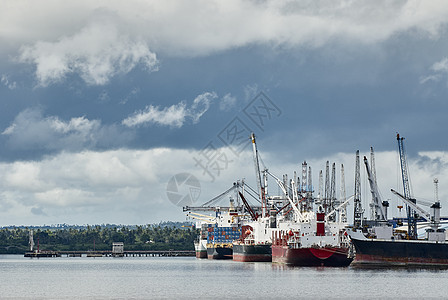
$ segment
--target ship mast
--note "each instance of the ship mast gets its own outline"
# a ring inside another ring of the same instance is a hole
[[[33,252],[34,246],[33,231],[33,229],[30,229],[29,232],[29,241],[30,251]]]

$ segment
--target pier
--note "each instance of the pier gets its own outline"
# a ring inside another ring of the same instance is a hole
[[[116,254],[109,250],[107,251],[60,251],[36,252],[27,252],[24,257],[59,257],[63,256],[72,257],[80,257],[84,256],[89,257],[176,257],[180,257],[195,256],[195,250],[162,250],[132,251],[124,251],[120,254]]]

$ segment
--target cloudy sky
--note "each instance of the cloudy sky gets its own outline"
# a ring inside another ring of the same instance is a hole
[[[0,225],[87,224],[142,224],[185,219],[173,188],[173,179],[188,178],[178,174],[193,174],[201,187],[179,183],[178,197],[194,190],[194,203],[199,205],[231,186],[234,181],[245,178],[248,183],[256,187],[248,133],[255,132],[263,163],[277,176],[299,170],[304,159],[313,167],[313,183],[318,184],[318,171],[325,168],[325,161],[336,162],[339,182],[340,163],[345,165],[347,196],[353,192],[355,150],[367,156],[371,145],[375,148],[378,179],[382,195],[392,201],[392,210],[399,203],[388,190],[399,187],[396,132],[405,137],[413,194],[430,202],[434,196],[433,178],[438,176],[443,215],[448,215],[448,149],[446,129],[448,125],[448,6],[445,1],[181,1],[106,1],[0,0]],[[370,200],[363,174],[363,199]],[[271,192],[275,194],[279,189],[270,181]]]

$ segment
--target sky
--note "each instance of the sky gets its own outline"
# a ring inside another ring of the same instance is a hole
[[[389,191],[401,188],[396,133],[404,137],[413,194],[418,199],[434,201],[434,177],[439,179],[438,191],[443,215],[448,215],[448,149],[446,129],[448,124],[448,6],[445,1],[256,1],[230,0],[106,1],[0,0],[0,225],[99,224],[143,224],[185,220],[182,204],[200,205],[226,190],[239,179],[256,188],[253,157],[249,134],[254,131],[262,164],[278,177],[300,171],[303,160],[312,167],[314,187],[317,191],[319,169],[325,171],[325,161],[336,162],[338,194],[341,187],[340,165],[344,163],[346,196],[353,194],[355,150],[368,157],[373,146],[378,184],[383,198],[391,200],[391,213],[400,214],[396,207],[401,204]],[[370,199],[365,170],[362,164],[362,196],[366,206]],[[279,192],[273,179],[268,182],[270,194]]]

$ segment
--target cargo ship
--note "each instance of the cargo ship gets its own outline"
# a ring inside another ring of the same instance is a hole
[[[241,235],[241,227],[239,221],[239,217],[237,211],[233,207],[233,203],[228,213],[223,213],[217,212],[216,223],[214,224],[208,224],[208,231],[206,249],[207,247],[207,255],[208,259],[233,259],[233,241],[239,239]]]
[[[246,221],[242,229],[241,237],[233,242],[233,260],[243,262],[268,262],[272,261],[272,252],[271,248],[272,242],[272,231],[276,226],[278,212],[277,211],[275,203],[268,203],[267,178],[268,173],[266,168],[263,172],[263,183],[260,170],[258,152],[254,132],[250,137],[252,144],[254,158],[255,172],[257,180],[258,194],[258,198],[261,203],[261,214],[255,213],[253,209],[244,197],[243,193],[239,192],[239,196],[251,218]],[[268,211],[268,205],[271,205],[271,209]]]
[[[207,258],[207,254],[206,241],[208,240],[199,240],[194,243],[195,248],[196,258]]]
[[[196,258],[207,258],[207,246],[206,248],[207,242],[208,229],[206,223],[201,223],[200,226],[200,232],[198,238],[198,240],[194,242]]]
[[[241,229],[237,227],[226,227],[214,226],[210,228],[208,241],[206,245],[208,259],[233,259],[233,240],[238,239],[240,235]]]
[[[275,230],[277,221],[277,213],[276,208],[272,207],[268,216],[264,217],[257,214],[253,211],[252,207],[249,206],[243,194],[240,191],[239,195],[249,213],[251,219],[247,220],[244,220],[244,224],[242,227],[241,237],[233,242],[233,260],[243,262],[272,262],[272,252],[271,248],[272,242],[272,232]],[[261,213],[263,214],[263,209]]]
[[[239,204],[235,205],[234,199],[230,197],[229,202],[229,206],[219,206],[215,204],[225,196],[235,191],[240,188],[239,183],[235,183],[231,188],[205,203],[201,206],[195,207],[191,207],[187,206],[182,209],[186,212],[188,217],[198,220],[195,227],[200,228],[200,233],[194,244],[197,258],[222,259],[233,259],[233,242],[241,238],[241,225],[245,216],[242,212],[242,208]],[[209,212],[209,214],[198,213],[197,211],[205,212]]]
[[[315,213],[315,217],[305,222],[294,222],[279,224],[279,229],[274,232],[272,247],[272,261],[275,263],[282,263],[294,266],[314,266],[337,267],[346,267],[352,262],[353,258],[350,254],[350,241],[348,235],[345,230],[347,224],[343,222],[329,222],[325,220],[325,214],[320,207],[321,212]]]
[[[433,236],[422,240],[411,240],[405,239],[405,235],[399,234],[391,231],[389,238],[371,238],[366,236],[363,232],[359,231],[350,231],[350,236],[356,252],[355,260],[352,265],[360,267],[386,267],[390,266],[419,267],[448,267],[448,244],[445,240],[445,234],[443,231],[429,232]],[[435,238],[434,234],[440,236],[440,238]]]
[[[403,201],[406,206],[407,216],[407,230],[400,230],[389,225],[385,218],[382,218],[383,222],[375,226],[367,227],[362,224],[360,219],[356,221],[356,213],[354,225],[348,232],[355,249],[355,258],[353,262],[353,266],[368,267],[389,267],[393,266],[412,267],[448,267],[448,244],[446,240],[446,236],[445,229],[441,227],[441,222],[440,213],[441,207],[438,197],[438,182],[437,178],[434,179],[435,189],[435,202],[430,207],[430,212],[429,212],[417,205],[417,201],[411,195],[406,158],[403,141],[404,139],[397,134],[398,148],[399,152],[403,185],[403,195],[391,189],[391,192],[399,197]],[[428,223],[424,240],[418,238],[418,222],[421,218],[425,219]],[[376,185],[373,184],[372,195],[375,194]]]
[[[271,247],[272,241],[271,237],[272,229],[265,226],[266,223],[262,221],[252,222],[249,225],[242,225],[242,231],[241,238],[233,242],[233,260],[243,262],[272,262],[272,252]]]
[[[436,201],[431,207],[431,212],[429,213],[402,195],[392,190],[396,194],[409,206],[420,213],[423,218],[429,221],[424,239],[419,239],[411,237],[408,230],[399,230],[387,225],[371,227],[367,229],[353,228],[348,231],[356,253],[353,265],[362,267],[379,266],[387,267],[392,266],[417,267],[448,267],[448,244],[446,240],[446,236],[445,229],[440,227],[440,202]]]
[[[230,206],[228,210],[223,212],[218,208],[216,209],[216,213],[213,224],[207,224],[207,241],[206,246],[208,259],[233,259],[233,241],[239,239],[241,235],[241,228],[240,217],[238,214],[238,210],[234,205],[234,200],[230,198]]]
[[[298,266],[348,266],[353,258],[349,255],[350,241],[344,227],[348,225],[345,218],[347,201],[338,201],[335,197],[335,163],[333,166],[331,180],[332,184],[330,190],[329,162],[327,162],[326,177],[326,194],[324,198],[322,191],[322,170],[320,174],[320,183],[318,199],[314,198],[311,177],[311,169],[306,162],[302,163],[302,175],[300,179],[295,172],[291,180],[285,174],[282,181],[267,170],[260,171],[258,152],[254,134],[251,135],[259,199],[262,206],[262,216],[255,216],[251,213],[253,221],[243,226],[242,237],[239,241],[234,242],[234,260],[241,261],[269,261]],[[282,191],[282,195],[270,196],[267,190],[268,183],[266,179],[271,176]],[[252,210],[247,205],[242,194],[240,195],[248,210]],[[316,199],[318,203],[316,212],[314,206]]]

